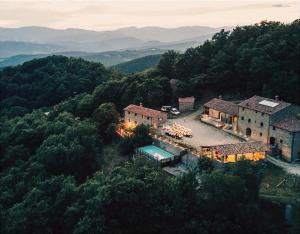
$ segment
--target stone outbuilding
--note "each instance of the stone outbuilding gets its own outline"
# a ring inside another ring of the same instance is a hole
[[[151,127],[156,128],[162,124],[167,121],[167,113],[156,110],[149,108],[143,107],[142,104],[138,105],[134,105],[132,104],[123,109],[124,113],[124,123],[126,127],[134,127],[140,124],[143,124]]]
[[[179,111],[181,112],[190,111],[194,109],[195,99],[195,97],[191,96],[193,97],[186,97],[178,98],[179,107]]]
[[[216,120],[221,122],[222,123],[227,124],[231,124],[233,129],[233,130],[237,130],[238,111],[238,107],[237,104],[231,102],[216,98],[215,98],[204,104],[204,114],[208,115],[208,117]]]
[[[223,163],[229,163],[236,162],[242,159],[252,160],[254,161],[261,160],[265,159],[266,153],[269,149],[266,145],[260,142],[241,142],[243,143],[230,144],[226,144],[213,146],[205,147],[202,148],[203,154],[207,156]]]

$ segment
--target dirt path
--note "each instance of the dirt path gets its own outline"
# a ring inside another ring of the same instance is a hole
[[[271,163],[285,170],[287,173],[296,175],[300,176],[300,165],[298,164],[293,164],[284,162],[276,159],[270,156],[267,156],[267,160]]]

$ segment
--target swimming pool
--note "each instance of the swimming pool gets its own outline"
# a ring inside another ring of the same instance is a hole
[[[143,152],[149,155],[155,159],[159,161],[166,159],[169,159],[174,158],[175,155],[164,150],[153,145],[148,145],[150,146],[146,146],[138,148],[139,151],[142,152]]]

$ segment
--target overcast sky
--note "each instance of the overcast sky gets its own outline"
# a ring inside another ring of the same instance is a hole
[[[272,0],[208,0],[101,0],[0,0],[0,27],[42,26],[57,28],[78,28],[98,30],[107,30],[131,26],[156,26],[167,27],[190,26],[194,25],[218,27],[223,26],[231,26],[251,24],[265,20],[272,20],[286,22],[290,22],[300,17],[300,0],[291,1],[287,0],[276,1]]]

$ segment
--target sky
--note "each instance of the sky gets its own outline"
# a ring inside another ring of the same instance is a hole
[[[300,0],[259,0],[163,0],[0,0],[0,27],[42,26],[61,29],[70,28],[78,28],[101,31],[102,30],[113,30],[118,28],[134,26],[140,27],[149,26],[171,27],[188,26],[209,26],[213,27],[232,26],[252,24],[265,20],[279,21],[288,23],[300,17]]]

